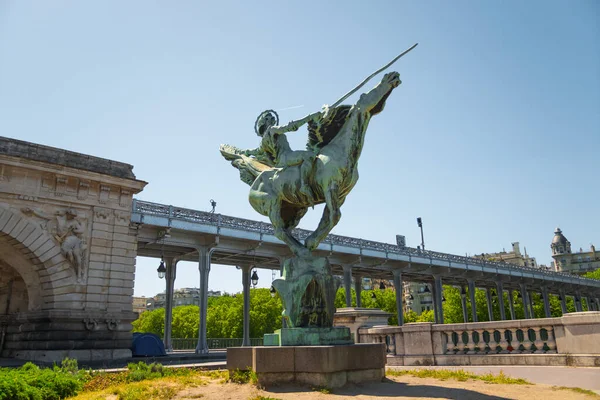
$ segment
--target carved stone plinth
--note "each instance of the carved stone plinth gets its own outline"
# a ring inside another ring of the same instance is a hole
[[[274,280],[273,285],[282,297],[284,308],[283,314],[288,328],[310,327],[329,328],[333,327],[333,318],[335,311],[334,301],[337,287],[331,273],[331,266],[325,257],[293,257],[284,261],[282,278]]]
[[[385,344],[362,344],[335,346],[271,347],[243,347],[227,349],[227,367],[230,372],[237,370],[251,370],[256,373],[259,385],[266,386],[273,384],[290,383],[295,383],[333,388],[341,387],[349,383],[359,383],[373,381],[381,381],[385,376],[385,367],[386,361]]]

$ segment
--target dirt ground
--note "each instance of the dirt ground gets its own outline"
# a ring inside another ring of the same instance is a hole
[[[546,400],[555,399],[567,400],[584,399],[593,399],[594,397],[569,390],[559,390],[547,385],[516,385],[490,384],[480,381],[470,381],[462,382],[451,380],[445,381],[429,378],[419,378],[407,376],[385,378],[385,382],[359,385],[350,385],[341,389],[333,389],[330,394],[320,392],[307,387],[291,386],[271,387],[264,391],[251,385],[225,384],[214,381],[205,386],[187,389],[178,393],[176,399],[241,399],[245,400],[254,399],[268,400],[276,399],[287,400],[295,399],[306,400],[337,400],[342,399],[365,400],[393,398],[404,399],[461,399],[468,400],[525,399],[529,400],[536,399]]]

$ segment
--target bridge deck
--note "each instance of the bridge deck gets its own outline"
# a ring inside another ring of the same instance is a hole
[[[559,290],[580,291],[582,295],[600,297],[600,281],[569,274],[528,267],[522,267],[506,263],[486,261],[481,259],[419,249],[357,238],[330,234],[319,246],[316,253],[328,257],[334,266],[334,273],[342,274],[342,265],[352,265],[353,274],[390,279],[392,269],[401,269],[405,280],[429,282],[434,275],[442,276],[445,284],[464,284],[467,279],[474,279],[480,287],[495,287],[495,281],[503,281],[506,289],[517,288],[520,283],[526,284],[528,288],[538,289],[544,286],[558,294]],[[138,256],[160,257],[162,251],[168,256],[177,257],[182,260],[197,260],[197,247],[216,244],[212,257],[212,263],[230,265],[255,265],[261,268],[279,269],[281,260],[291,254],[284,244],[274,236],[273,227],[268,223],[178,207],[134,200],[131,219],[132,226],[138,227]],[[293,234],[300,240],[305,239],[311,232],[297,228]],[[159,232],[168,229],[169,236],[159,240]]]

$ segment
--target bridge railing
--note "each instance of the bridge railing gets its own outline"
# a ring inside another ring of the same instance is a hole
[[[243,339],[241,338],[208,338],[207,341],[209,349],[222,349],[230,347],[241,347]],[[198,340],[197,338],[172,338],[172,342],[173,350],[193,350],[197,347]],[[263,346],[263,338],[250,338],[251,346]]]
[[[526,362],[522,361],[526,356],[542,354],[567,357],[573,354],[587,354],[586,358],[581,362],[590,366],[600,366],[600,312],[582,312],[567,314],[560,318],[551,318],[452,324],[413,323],[402,326],[384,326],[358,329],[358,335],[360,343],[384,343],[392,365],[427,365],[490,364],[485,359],[491,356],[504,356],[515,355],[520,356],[512,359],[504,357],[501,362],[506,364],[537,363],[535,359],[528,358]],[[550,362],[546,360],[539,364]]]
[[[398,254],[413,257],[427,258],[446,262],[450,265],[454,263],[491,268],[518,271],[525,273],[534,273],[549,276],[560,276],[561,280],[591,286],[600,286],[599,282],[592,279],[575,276],[568,273],[551,271],[527,266],[520,266],[503,262],[489,261],[479,258],[462,256],[420,249],[351,237],[329,234],[323,243],[375,251]],[[133,199],[132,210],[134,214],[164,217],[170,220],[178,220],[206,224],[218,227],[224,227],[263,234],[273,235],[274,231],[272,225],[268,223],[212,213]],[[300,240],[304,240],[311,232],[303,229],[295,229],[292,234]]]

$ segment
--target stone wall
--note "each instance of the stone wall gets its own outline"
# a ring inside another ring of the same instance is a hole
[[[132,196],[143,189],[145,182],[136,180],[129,165],[85,155],[0,137],[0,289],[0,313],[6,335],[0,351],[3,356],[49,361],[58,360],[68,355],[82,360],[125,357],[130,356],[131,323],[137,316],[132,310],[132,302],[136,249],[136,231],[129,228]],[[3,308],[3,293],[10,294],[10,308],[7,314]]]

